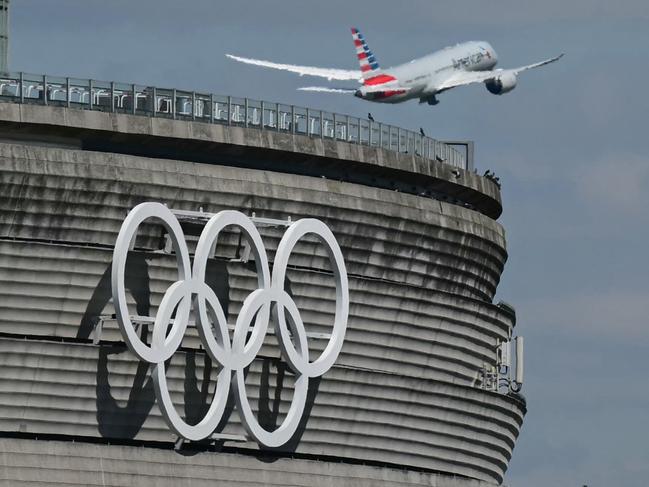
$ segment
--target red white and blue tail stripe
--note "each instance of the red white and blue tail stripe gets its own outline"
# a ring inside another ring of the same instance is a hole
[[[375,76],[380,68],[378,63],[372,52],[369,48],[363,36],[357,28],[351,28],[352,36],[361,70],[362,77],[364,80]]]
[[[400,87],[395,77],[382,71],[374,55],[370,50],[364,38],[357,28],[352,28],[351,30],[361,70],[361,76],[362,86],[354,95],[365,99],[376,100],[389,98],[395,95],[400,95],[406,93],[407,89]]]

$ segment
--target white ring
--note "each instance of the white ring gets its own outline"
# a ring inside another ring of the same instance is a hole
[[[268,447],[278,447],[288,442],[292,437],[298,428],[306,402],[309,376],[290,365],[296,376],[292,401],[289,411],[282,424],[274,431],[265,430],[252,412],[246,392],[244,368],[235,370],[236,379],[233,385],[235,390],[235,397],[242,422],[249,434],[259,442]],[[308,345],[305,329],[294,302],[283,289],[272,288],[264,290],[259,289],[250,294],[245,300],[238,318],[236,330],[245,330],[250,319],[258,309],[272,302],[280,303],[288,309],[295,323],[299,323],[298,342],[297,350],[302,352],[306,355],[305,359],[308,363]],[[233,341],[233,351],[235,352],[241,349],[245,335],[236,336],[236,331]]]
[[[138,229],[144,220],[154,218],[161,221],[170,235],[179,267],[179,282],[188,281],[191,277],[189,254],[182,229],[179,223],[171,211],[161,203],[142,203],[131,210],[123,223],[117,238],[113,255],[112,272],[111,276],[112,284],[112,294],[116,312],[116,317],[123,337],[131,351],[142,360],[151,363],[160,363],[170,358],[178,347],[181,341],[187,326],[187,320],[176,320],[165,344],[160,348],[149,347],[141,341],[130,319],[125,289],[125,268],[131,241],[135,238]],[[186,298],[182,304],[182,309],[178,309],[178,314],[189,316],[190,301]]]
[[[304,355],[296,350],[290,337],[289,330],[285,319],[284,308],[279,301],[276,307],[277,328],[281,348],[285,358],[291,365],[293,369],[311,377],[321,376],[333,365],[342,347],[347,325],[349,306],[348,279],[341,250],[333,234],[323,222],[313,219],[304,219],[296,221],[287,231],[278,246],[273,269],[273,280],[272,284],[274,288],[283,290],[288,261],[295,245],[302,237],[308,234],[315,234],[325,246],[332,264],[336,286],[336,305],[334,323],[329,343],[318,359],[313,362],[309,363],[308,354]],[[299,333],[305,333],[303,323],[294,323]]]
[[[156,364],[153,372],[154,386],[158,404],[169,427],[178,435],[188,440],[197,441],[206,438],[212,434],[221,420],[226,406],[231,383],[232,369],[224,365],[218,375],[216,389],[209,408],[203,419],[195,425],[188,424],[178,413],[173,403],[167,382],[165,363],[161,362]],[[218,327],[220,342],[224,345],[215,350],[206,348],[211,359],[219,363],[224,363],[231,354],[227,325]],[[225,324],[225,317],[217,297],[212,289],[204,283],[201,292],[205,294],[205,299],[216,313],[217,321]],[[153,345],[159,345],[164,338],[161,334],[156,335],[154,330]],[[174,309],[173,300],[170,304],[170,308]],[[214,339],[210,328],[209,335]],[[199,326],[199,331],[204,327]]]
[[[220,233],[226,226],[236,226],[247,236],[255,259],[258,277],[258,285],[260,289],[267,289],[270,285],[271,279],[266,251],[261,236],[251,220],[242,213],[229,210],[217,213],[207,223],[199,239],[196,249],[193,272],[194,279],[204,284],[208,257],[212,248],[217,242]],[[213,357],[223,365],[232,369],[244,368],[252,362],[262,344],[268,326],[270,314],[270,302],[259,313],[255,322],[254,330],[245,350],[237,356],[231,354],[225,358],[226,362]],[[207,350],[211,350],[220,346],[214,340],[207,318],[205,304],[202,294],[197,293],[197,300],[199,315],[199,328]],[[219,320],[219,325],[227,331],[227,321],[222,323]],[[247,328],[243,332],[245,337],[248,332]],[[230,336],[226,333],[222,333],[226,337]]]

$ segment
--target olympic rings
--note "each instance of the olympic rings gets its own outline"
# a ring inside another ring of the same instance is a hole
[[[209,437],[221,421],[232,387],[242,423],[252,438],[265,447],[278,447],[288,442],[297,430],[306,404],[309,378],[323,375],[334,363],[343,345],[349,310],[349,295],[347,275],[341,250],[333,234],[323,222],[313,219],[302,219],[292,223],[279,243],[271,275],[266,251],[261,236],[251,219],[237,211],[221,211],[210,218],[199,239],[191,269],[189,252],[181,226],[172,212],[162,204],[150,202],[141,204],[132,209],[122,224],[114,249],[112,269],[112,293],[118,322],[122,335],[130,350],[140,359],[155,365],[153,373],[156,397],[163,416],[171,429],[185,439],[196,441]],[[160,220],[169,234],[178,264],[178,280],[170,286],[164,295],[154,321],[151,345],[147,345],[139,337],[129,316],[125,285],[125,271],[128,251],[140,225],[147,219]],[[305,327],[296,304],[284,288],[288,261],[297,242],[307,234],[313,234],[323,243],[332,264],[336,287],[336,305],[333,329],[327,346],[316,360],[310,361]],[[189,323],[193,297],[195,297],[196,324],[201,341],[210,358],[221,366],[213,399],[205,417],[195,425],[190,425],[181,418],[173,405],[166,378],[165,363],[178,349]],[[261,347],[268,329],[272,309],[275,320],[275,331],[283,356],[296,376],[292,403],[284,422],[274,431],[265,430],[253,414],[246,391],[244,370],[253,362]],[[228,226],[238,227],[250,242],[257,269],[258,289],[247,296],[238,315],[231,343],[225,314],[216,294],[205,282],[207,260],[222,230]],[[170,319],[175,309],[175,319]]]

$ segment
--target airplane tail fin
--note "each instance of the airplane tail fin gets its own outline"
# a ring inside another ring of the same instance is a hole
[[[370,50],[363,36],[358,29],[353,27],[351,30],[354,43],[361,70],[363,81],[364,81],[373,77],[380,71],[380,67],[373,54]]]

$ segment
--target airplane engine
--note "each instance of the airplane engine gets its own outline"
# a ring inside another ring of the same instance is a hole
[[[485,82],[486,87],[489,92],[496,95],[500,95],[512,91],[516,86],[517,82],[517,78],[515,74],[511,73],[506,73],[493,79],[489,80]]]

